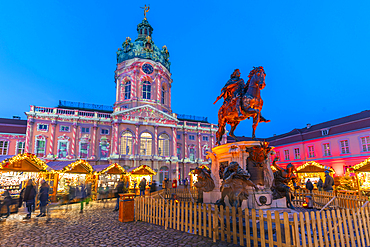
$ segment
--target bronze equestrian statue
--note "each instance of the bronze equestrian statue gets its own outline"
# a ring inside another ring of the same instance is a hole
[[[221,189],[220,187],[221,194],[221,198],[216,203],[217,205],[221,205],[225,206],[224,198],[228,195],[230,205],[236,207],[241,207],[243,200],[248,200],[248,187],[253,187],[256,191],[258,188],[250,179],[250,174],[246,171],[241,168],[237,162],[231,162],[225,169],[221,178],[223,179]]]
[[[240,72],[238,68],[233,72],[229,81],[225,85],[221,91],[221,94],[214,103],[215,104],[219,99],[224,98],[224,102],[218,113],[218,130],[216,134],[216,139],[218,146],[221,143],[222,136],[225,132],[225,127],[227,123],[231,126],[231,129],[229,135],[237,141],[234,131],[238,124],[245,119],[252,117],[253,119],[253,131],[252,138],[255,139],[255,132],[256,128],[260,122],[270,122],[270,121],[261,116],[261,112],[263,104],[263,100],[261,99],[260,92],[265,86],[265,78],[266,74],[262,66],[258,67],[254,67],[248,75],[249,79],[246,85],[243,79],[240,78]]]
[[[294,209],[294,206],[292,205],[290,191],[289,182],[292,181],[294,188],[299,188],[296,184],[295,179],[296,181],[297,177],[293,172],[295,169],[293,165],[291,163],[287,165],[286,169],[283,168],[276,165],[276,160],[277,162],[278,158],[275,158],[273,162],[273,166],[277,169],[274,173],[274,177],[273,184],[271,189],[273,193],[273,200],[283,198],[285,197],[287,202],[287,207]]]

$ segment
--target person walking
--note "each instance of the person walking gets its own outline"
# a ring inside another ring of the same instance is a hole
[[[162,184],[162,188],[165,190],[167,190],[169,187],[169,179],[166,177],[165,177]]]
[[[323,180],[320,178],[317,184],[317,187],[319,191],[322,191],[323,189]]]
[[[78,188],[78,197],[80,200],[80,205],[81,205],[80,209],[80,213],[83,213],[83,207],[84,207],[83,205],[86,199],[86,188],[84,184],[85,183],[80,183],[80,184]]]
[[[1,210],[3,206],[6,206],[7,208],[7,213],[5,218],[8,218],[10,215],[10,207],[12,200],[12,199],[8,190],[5,190],[2,196],[4,197],[3,203],[0,203],[0,218],[1,216]]]
[[[36,192],[36,190],[31,179],[29,179],[26,186],[24,193],[23,202],[25,200],[28,213],[26,217],[23,219],[29,219],[31,218],[31,214],[33,210],[32,208],[35,202]]]
[[[157,189],[156,181],[154,180],[153,180],[150,186],[150,193],[152,193],[156,191]]]
[[[118,211],[119,209],[119,201],[120,197],[119,194],[122,194],[124,190],[124,183],[121,181],[119,181],[116,188],[116,192],[115,194],[117,195],[114,195],[118,198],[117,199],[116,205],[114,211]]]
[[[45,217],[46,215],[46,208],[48,204],[49,200],[49,186],[45,180],[42,180],[41,183],[41,185],[39,193],[39,197],[40,203],[39,202],[40,208],[40,214],[35,217]]]
[[[306,183],[306,189],[309,190],[312,195],[312,193],[314,187],[311,181],[310,180],[309,178]]]
[[[184,186],[187,191],[188,185],[188,180],[186,177],[184,180]]]
[[[146,179],[144,177],[139,184],[140,196],[142,195],[145,196],[146,183]]]
[[[323,185],[323,190],[326,192],[332,192],[333,190],[334,181],[333,177],[330,176],[330,171],[328,170],[326,170],[325,173],[326,174],[325,181]]]

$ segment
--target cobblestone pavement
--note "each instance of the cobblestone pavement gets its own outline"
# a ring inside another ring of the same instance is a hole
[[[25,216],[25,212],[12,215],[5,221],[0,222],[0,246],[96,246],[177,246],[237,246],[223,242],[213,243],[211,239],[171,229],[167,230],[163,227],[142,222],[138,222],[122,223],[118,221],[118,213],[113,211],[114,203],[112,202],[106,204],[94,202],[85,209],[83,213],[79,213],[79,204],[74,204],[67,212],[64,206],[52,210],[51,219],[49,223],[46,218],[36,218],[37,213],[33,214],[31,220],[21,220]]]

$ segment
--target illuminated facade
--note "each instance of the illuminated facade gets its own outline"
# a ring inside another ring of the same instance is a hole
[[[181,179],[197,166],[210,163],[206,158],[206,152],[215,146],[215,134],[218,125],[208,123],[205,118],[198,118],[190,116],[178,115],[172,112],[171,105],[171,94],[172,82],[170,70],[169,53],[165,45],[160,50],[152,40],[153,29],[145,18],[137,27],[138,37],[134,42],[128,37],[117,53],[117,67],[115,72],[116,94],[116,100],[113,107],[60,101],[58,107],[53,108],[34,106],[27,112],[27,128],[23,136],[25,146],[23,151],[33,153],[37,156],[48,161],[56,160],[60,161],[67,160],[86,159],[93,165],[112,163],[118,163],[127,170],[140,165],[146,165],[158,172],[154,179],[161,182],[165,177]]]

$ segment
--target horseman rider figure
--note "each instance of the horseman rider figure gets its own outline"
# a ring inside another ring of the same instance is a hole
[[[236,100],[235,106],[238,113],[239,117],[242,117],[243,115],[241,107],[243,94],[247,91],[249,83],[245,84],[243,79],[241,78],[240,77],[241,73],[240,73],[239,69],[235,69],[230,78],[222,89],[221,94],[217,99],[215,103],[220,99],[223,97],[224,99],[224,104],[228,103],[233,99],[235,98]]]

